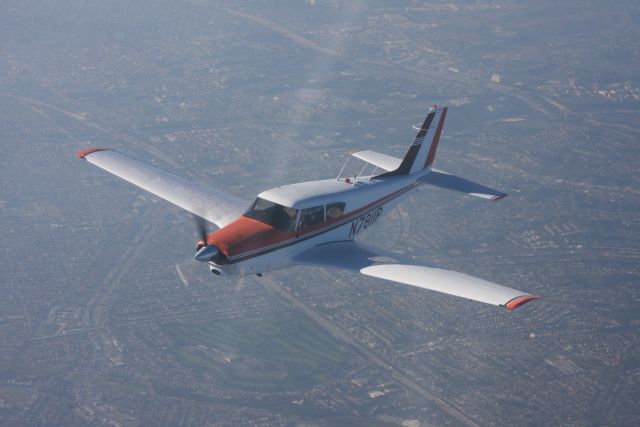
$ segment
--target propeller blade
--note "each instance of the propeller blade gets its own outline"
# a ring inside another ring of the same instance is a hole
[[[195,226],[196,226],[196,230],[198,237],[202,242],[203,240],[205,247],[207,244],[207,234],[208,236],[207,227],[207,221],[202,218],[198,216],[194,216]]]

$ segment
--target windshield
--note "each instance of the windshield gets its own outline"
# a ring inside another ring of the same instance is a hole
[[[247,212],[244,213],[244,216],[250,218],[260,221],[282,231],[292,231],[295,226],[297,215],[297,209],[286,207],[261,198],[257,198]]]

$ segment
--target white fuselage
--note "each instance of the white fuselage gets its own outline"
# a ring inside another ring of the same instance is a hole
[[[229,256],[227,262],[218,264],[211,262],[211,268],[225,274],[255,274],[280,269],[291,265],[291,260],[296,254],[309,248],[331,242],[352,240],[376,223],[382,216],[391,210],[413,189],[418,185],[417,176],[422,174],[413,174],[379,179],[364,177],[354,180],[329,180],[305,182],[263,192],[260,196],[301,211],[312,206],[324,206],[338,202],[346,205],[343,215],[331,221],[325,215],[325,221],[308,231],[300,230],[289,233],[281,233],[283,238],[257,245],[248,250]],[[283,200],[284,196],[291,198],[292,193],[295,200]],[[227,232],[223,227],[219,232]],[[246,247],[246,242],[251,236],[243,241]]]

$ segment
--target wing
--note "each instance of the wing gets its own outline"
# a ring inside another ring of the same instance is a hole
[[[366,275],[448,294],[494,305],[502,306],[510,310],[539,297],[527,293],[506,287],[465,274],[428,265],[411,265],[394,254],[385,254],[380,250],[368,247],[353,241],[345,241],[320,245],[300,253],[293,258],[294,263],[323,267],[331,267],[354,271]]]
[[[169,173],[109,149],[89,148],[76,153],[76,156],[85,160],[151,193],[176,205],[221,227],[226,225],[239,217],[249,205],[249,203],[230,195]]]
[[[473,196],[495,201],[503,198],[507,196],[507,194],[501,192],[463,178],[439,170],[433,169],[432,171],[418,178],[419,181],[428,184],[443,188],[468,194]]]

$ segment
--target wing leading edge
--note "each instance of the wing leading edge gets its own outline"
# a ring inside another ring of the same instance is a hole
[[[380,250],[371,248],[352,241],[346,241],[317,246],[296,255],[293,259],[295,263],[314,266],[339,268],[354,271],[369,276],[418,287],[469,299],[485,303],[504,307],[510,310],[538,298],[528,293],[503,286],[462,273],[444,269],[435,266],[410,264],[393,254],[385,254]]]
[[[99,148],[89,148],[76,153],[76,156],[85,160],[147,191],[213,223],[219,227],[223,227],[239,217],[250,204],[243,200],[159,169],[112,150]]]

